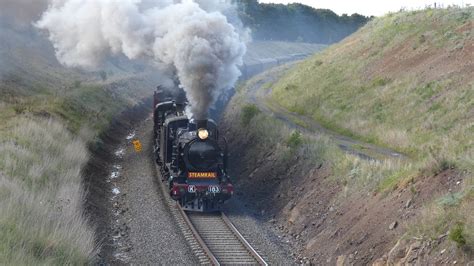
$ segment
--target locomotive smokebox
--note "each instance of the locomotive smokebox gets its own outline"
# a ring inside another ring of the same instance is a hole
[[[197,129],[207,129],[208,124],[208,120],[206,119],[202,120],[196,120],[196,123]]]

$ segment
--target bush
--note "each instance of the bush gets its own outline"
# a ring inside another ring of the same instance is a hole
[[[289,137],[287,140],[287,146],[291,148],[291,149],[295,149],[299,147],[302,144],[303,140],[300,132],[298,131],[294,131]]]
[[[458,247],[462,247],[466,245],[466,239],[464,235],[464,225],[460,223],[458,223],[450,230],[449,235],[449,239],[457,243]]]
[[[261,112],[255,104],[247,104],[242,107],[242,109],[241,120],[242,124],[246,126],[249,124],[253,117],[254,117]]]

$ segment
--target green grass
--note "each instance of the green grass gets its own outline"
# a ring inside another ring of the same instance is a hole
[[[460,223],[458,223],[451,228],[449,235],[449,239],[457,243],[458,247],[463,247],[465,246],[467,242],[466,240],[465,233],[464,224]]]
[[[473,39],[472,33],[466,33],[465,27],[473,22],[474,7],[462,9],[456,8],[394,13],[374,20],[344,41],[331,47],[307,60],[291,70],[273,86],[271,101],[285,108],[289,111],[308,116],[328,128],[345,135],[405,153],[413,159],[412,168],[408,176],[423,173],[438,173],[447,166],[474,172],[474,149],[472,143],[474,137],[472,109],[474,108],[474,84],[469,72],[459,63],[446,70],[447,74],[430,76],[424,75],[434,66],[410,67],[411,58],[420,58],[424,55],[429,57],[435,54],[448,55],[452,47],[463,43],[467,46]],[[390,187],[403,179],[404,175],[389,176],[382,187]],[[392,62],[396,62],[401,67],[386,66]],[[411,47],[412,42],[418,44],[416,49]]]

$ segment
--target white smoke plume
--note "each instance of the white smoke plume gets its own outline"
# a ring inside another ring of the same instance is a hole
[[[104,59],[112,55],[125,54],[129,59],[149,58],[174,69],[185,91],[195,118],[200,119],[207,118],[208,110],[219,90],[233,86],[240,75],[238,66],[242,64],[242,58],[246,50],[246,36],[242,36],[237,28],[228,22],[226,17],[222,14],[231,8],[230,3],[220,0],[82,0],[54,0],[35,26],[49,32],[49,39],[53,43],[59,62],[67,66],[91,68],[99,66]]]

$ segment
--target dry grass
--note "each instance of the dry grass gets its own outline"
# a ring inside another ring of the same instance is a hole
[[[84,193],[81,184],[81,170],[88,158],[88,154],[85,143],[82,139],[75,137],[61,124],[52,120],[24,117],[16,121],[11,133],[2,136],[0,146],[0,214],[0,240],[0,264],[4,263],[20,265],[30,264],[86,264],[95,252],[93,231],[88,226],[82,210],[82,206]]]

